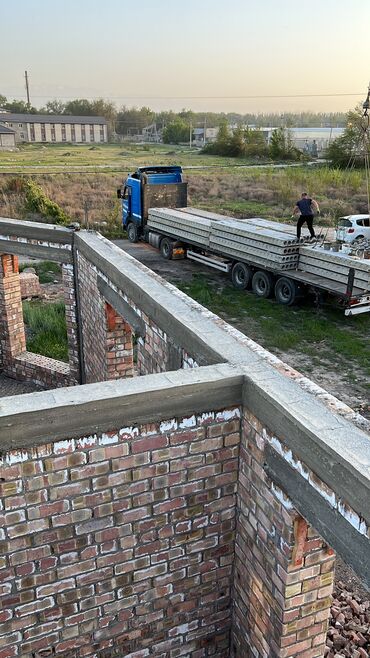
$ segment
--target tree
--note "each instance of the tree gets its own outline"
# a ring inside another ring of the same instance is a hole
[[[94,116],[94,110],[92,104],[89,100],[85,99],[75,99],[70,101],[65,105],[64,114],[68,115],[87,116]]]
[[[14,100],[10,102],[9,101],[4,104],[5,109],[10,112],[13,113],[31,114],[35,114],[39,111],[33,106],[29,106],[25,101],[21,100]]]
[[[362,106],[358,106],[355,110],[348,112],[347,117],[347,124],[342,136],[333,141],[326,150],[326,158],[330,160],[332,165],[341,168],[345,168],[349,165],[362,168],[365,164],[365,158],[370,156],[370,140],[368,120],[363,114]]]
[[[184,120],[177,118],[172,122],[167,125],[163,131],[163,142],[169,144],[177,144],[189,141],[190,135],[190,128]]]
[[[55,100],[48,101],[46,104],[46,111],[49,115],[50,114],[60,115],[65,113],[65,103],[57,99],[53,99]]]
[[[126,135],[133,131],[137,133],[141,132],[143,128],[153,123],[155,119],[155,114],[149,107],[135,108],[137,107],[129,108],[123,106],[118,113],[116,119],[116,132],[123,135]]]
[[[7,102],[7,98],[4,95],[0,94],[0,108],[4,108]]]
[[[273,131],[270,141],[269,149],[270,155],[273,160],[291,160],[300,159],[301,155],[299,151],[294,146],[289,131],[282,127],[280,127]]]

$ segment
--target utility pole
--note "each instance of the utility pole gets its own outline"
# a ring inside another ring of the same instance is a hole
[[[192,125],[190,122],[189,131],[189,146],[191,150],[192,147]]]
[[[27,97],[27,104],[29,110],[31,104],[30,103],[29,85],[28,74],[27,69],[25,72],[25,81]]]
[[[204,118],[204,129],[203,142],[203,146],[205,146],[206,142],[206,115]]]

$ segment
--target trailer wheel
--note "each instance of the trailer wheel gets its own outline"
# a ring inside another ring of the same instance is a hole
[[[133,243],[139,242],[138,241],[138,230],[136,224],[132,222],[131,221],[128,225],[127,230],[128,240]]]
[[[275,285],[275,297],[278,303],[285,305],[290,306],[294,304],[297,298],[298,294],[298,290],[295,281],[286,277],[282,277],[278,279]]]
[[[236,289],[242,290],[248,288],[250,285],[252,277],[252,272],[250,267],[245,264],[241,262],[234,263],[231,273],[231,278],[233,285]]]
[[[169,238],[165,237],[161,239],[160,246],[160,252],[163,258],[169,260],[171,260],[173,255],[173,243]]]
[[[270,272],[261,270],[256,272],[253,276],[252,281],[252,289],[254,293],[258,296],[262,298],[267,298],[271,296],[273,292],[274,288],[274,277]]]

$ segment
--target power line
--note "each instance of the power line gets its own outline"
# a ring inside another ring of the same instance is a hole
[[[305,94],[287,94],[275,95],[271,94],[267,95],[247,95],[197,96],[134,96],[130,95],[118,96],[109,95],[99,96],[82,96],[87,100],[99,100],[103,98],[114,100],[213,100],[237,100],[260,99],[308,98],[353,97],[363,97],[363,92],[357,93],[333,93],[319,94],[315,93]],[[36,99],[49,99],[54,95],[50,94],[48,95],[32,95]],[[58,98],[54,96],[53,100],[62,98],[68,100],[75,100],[76,96],[63,96]],[[22,95],[17,95],[9,94],[16,99],[22,99]]]

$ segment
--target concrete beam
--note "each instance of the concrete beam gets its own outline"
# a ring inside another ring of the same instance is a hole
[[[370,588],[370,560],[369,539],[354,528],[339,512],[329,505],[317,491],[268,444],[265,450],[265,470],[268,475],[287,495],[297,510],[319,533],[338,554],[343,558],[345,562],[353,568],[366,587]]]
[[[74,231],[65,227],[37,222],[24,221],[20,220],[0,217],[0,235],[6,236],[26,238],[27,239],[66,244],[72,244],[73,241]]]
[[[133,378],[59,389],[50,391],[0,399],[0,451],[30,447],[54,440],[78,437],[106,430],[186,416],[206,411],[218,410],[239,405],[241,401],[243,377],[237,369],[227,365],[220,365],[151,375]]]
[[[243,403],[258,419],[272,436],[278,438],[299,459],[336,493],[336,495],[345,501],[370,524],[370,439],[368,435],[357,428],[351,423],[334,414],[319,401],[302,390],[293,382],[273,370],[266,379],[261,374],[254,377],[246,376],[243,394]]]
[[[73,259],[71,250],[45,245],[34,244],[29,242],[19,242],[15,240],[3,239],[0,238],[0,253],[8,254],[23,255],[30,257],[46,260],[49,260],[64,263],[72,263]]]
[[[146,333],[145,324],[143,320],[127,302],[103,279],[98,275],[97,284],[98,288],[103,297],[115,310],[133,329],[135,334],[144,338]]]

